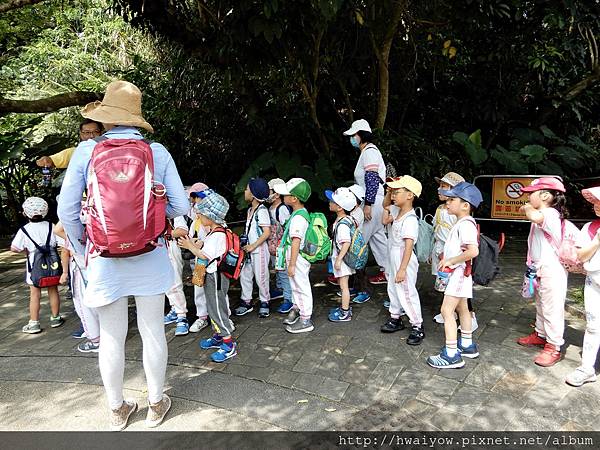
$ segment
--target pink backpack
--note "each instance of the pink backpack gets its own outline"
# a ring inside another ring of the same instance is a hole
[[[87,201],[85,207],[87,213],[86,232],[91,244],[90,254],[94,256],[113,257],[128,257],[150,252],[156,247],[157,238],[163,234],[166,228],[166,188],[154,180],[153,154],[148,141],[132,139],[111,139],[101,136],[96,141],[89,164],[87,180]]]
[[[546,238],[555,251],[558,257],[560,262],[568,272],[586,274],[583,264],[579,259],[576,250],[576,244],[579,238],[581,232],[570,220],[562,219],[561,242],[557,243],[554,240],[548,233],[544,232]]]

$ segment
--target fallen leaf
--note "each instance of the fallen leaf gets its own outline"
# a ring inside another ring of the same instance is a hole
[[[355,363],[360,363],[364,362],[364,358],[359,359],[355,360]]]
[[[342,350],[340,349],[335,349],[335,353],[342,354]]]
[[[336,408],[326,408],[325,411],[330,412],[332,412],[336,411]]]
[[[308,403],[308,400],[306,399],[302,399],[304,400],[298,400],[297,402],[298,404],[303,403]]]

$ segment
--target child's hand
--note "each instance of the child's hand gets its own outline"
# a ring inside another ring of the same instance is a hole
[[[519,212],[523,214],[525,214],[527,209],[531,207],[530,203],[528,202],[527,202],[519,208]]]
[[[438,265],[438,271],[443,271],[444,268],[449,267],[452,265],[449,258],[447,261],[446,259],[442,259]]]
[[[289,264],[288,266],[287,273],[288,271],[288,276],[293,278],[295,275],[295,265]]]
[[[59,280],[59,283],[62,285],[66,285],[68,280],[68,274],[65,272],[63,272]]]
[[[336,271],[340,271],[341,269],[342,259],[338,257],[337,257],[335,262],[334,267]]]
[[[193,241],[189,236],[185,235],[177,239],[177,243],[179,247],[185,248],[189,250],[194,246],[194,242]]]
[[[406,270],[401,268],[397,271],[395,278],[395,282],[397,283],[401,283],[405,281],[406,277]]]
[[[243,249],[246,253],[250,253],[254,251],[256,248],[257,247],[253,244],[249,244],[245,246],[244,245]]]

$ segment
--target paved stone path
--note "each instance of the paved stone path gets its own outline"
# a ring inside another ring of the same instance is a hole
[[[408,330],[390,335],[379,333],[379,327],[388,317],[382,306],[386,286],[376,286],[376,294],[370,302],[355,307],[351,323],[334,324],[327,321],[327,311],[336,304],[335,288],[324,283],[323,266],[316,266],[311,275],[315,300],[315,332],[292,336],[283,330],[281,314],[259,320],[254,313],[235,320],[240,354],[227,364],[213,364],[197,344],[199,338],[209,336],[209,330],[183,337],[174,337],[174,326],[168,326],[169,358],[167,390],[175,405],[160,430],[581,430],[600,430],[600,382],[577,389],[564,384],[564,376],[578,365],[585,324],[581,318],[568,314],[565,360],[551,368],[541,368],[532,363],[537,350],[520,348],[514,339],[531,331],[535,307],[518,295],[524,262],[522,241],[510,241],[502,257],[503,272],[489,288],[476,288],[475,306],[480,328],[474,333],[481,350],[481,358],[466,361],[466,367],[459,370],[435,370],[426,365],[425,357],[438,351],[443,342],[443,327],[432,322],[442,298],[432,290],[433,279],[423,266],[419,278],[427,337],[422,346],[410,347],[404,343]],[[106,430],[106,415],[103,392],[95,355],[77,353],[75,347],[79,342],[69,336],[78,323],[70,300],[63,300],[62,311],[68,322],[57,330],[48,327],[49,310],[46,297],[42,306],[42,334],[29,336],[19,331],[28,318],[28,292],[22,283],[24,258],[4,251],[0,256],[0,430]],[[141,340],[133,319],[127,341],[126,391],[143,404],[145,384],[141,361]],[[145,413],[144,407],[128,429],[142,430]],[[239,298],[239,289],[230,290],[233,303]],[[572,278],[571,283],[581,283],[581,278]],[[136,313],[130,305],[130,319]]]

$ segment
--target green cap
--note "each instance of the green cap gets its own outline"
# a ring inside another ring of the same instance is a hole
[[[281,195],[292,195],[298,198],[302,202],[306,202],[310,196],[312,191],[310,186],[307,181],[301,178],[293,178],[284,184],[278,184],[273,187],[275,192]]]

